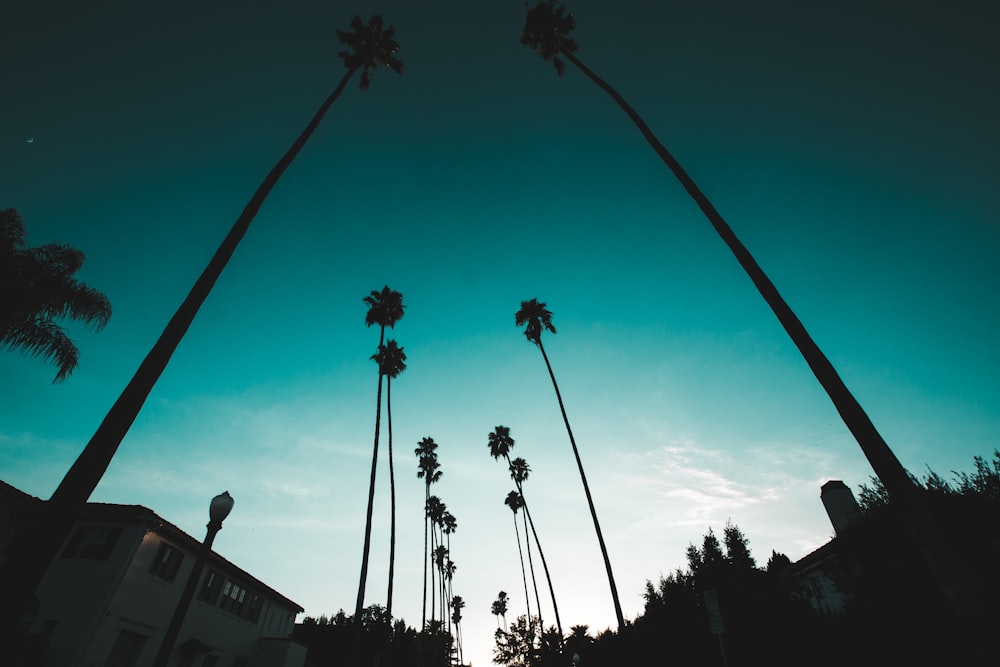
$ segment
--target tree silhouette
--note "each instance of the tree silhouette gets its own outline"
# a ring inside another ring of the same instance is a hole
[[[22,532],[8,553],[0,575],[0,590],[4,590],[5,602],[0,608],[0,643],[15,628],[21,612],[27,608],[42,576],[71,529],[76,518],[105,472],[120,444],[136,418],[144,403],[266,198],[317,128],[330,107],[339,97],[355,73],[361,72],[360,85],[362,90],[369,88],[373,68],[385,66],[401,74],[405,65],[396,56],[399,47],[392,27],[385,28],[381,16],[373,16],[366,25],[358,16],[352,20],[350,31],[337,31],[338,40],[348,48],[339,54],[347,70],[335,89],[322,104],[305,129],[263,180],[209,263],[85,448],[70,469],[45,506],[44,515]]]
[[[892,494],[906,501],[914,498],[915,490],[900,463],[858,402],[847,388],[831,363],[815,343],[802,324],[753,257],[719,213],[678,162],[666,149],[641,117],[616,90],[587,67],[574,55],[579,45],[569,34],[575,29],[575,18],[562,7],[551,1],[543,1],[528,9],[521,43],[537,51],[544,60],[552,62],[558,75],[562,76],[565,70],[564,56],[612,98],[632,120],[648,143],[676,177],[710,222],[718,234],[727,245],[778,319],[831,399],[845,424],[854,436],[876,473]]]
[[[523,491],[523,483],[527,478],[530,470],[523,458],[511,459],[509,454],[515,443],[510,434],[510,429],[505,426],[497,426],[488,436],[488,443],[491,455],[495,459],[502,457],[506,460],[511,477],[515,482],[524,510],[527,523],[530,528],[541,559],[549,590],[559,635],[562,636],[562,627],[557,603],[553,585],[546,559],[527,503]],[[527,539],[527,525],[525,531]],[[539,603],[539,617],[541,616]],[[533,582],[534,572],[532,567]]]
[[[0,210],[0,301],[0,348],[20,349],[32,356],[55,362],[58,368],[54,383],[63,381],[78,367],[80,350],[55,321],[65,318],[81,321],[94,331],[102,329],[112,316],[111,304],[103,293],[77,281],[73,276],[82,266],[85,254],[69,245],[49,244],[37,247],[28,247],[25,242],[25,228],[23,220],[15,208]]]
[[[355,612],[356,623],[361,621],[369,561],[373,509],[377,467],[383,378],[386,374],[379,362],[375,431],[367,506],[362,560]],[[394,328],[395,323],[402,318],[404,311],[401,294],[386,286],[379,292],[374,290],[362,300],[368,305],[365,321],[367,326],[378,325],[380,329],[380,335],[378,352],[370,358],[377,361],[380,357],[389,364],[389,350],[383,350],[384,332],[386,327]],[[405,355],[400,358],[403,350],[396,348],[392,353],[395,357],[391,363],[403,364],[402,368],[398,368],[397,373],[406,367],[403,363]],[[396,370],[396,367],[390,368],[385,370]]]
[[[624,628],[625,623],[609,557],[584,469],[556,379],[542,341],[542,333],[546,330],[555,335],[556,330],[552,322],[552,314],[545,305],[534,298],[529,301],[522,301],[520,310],[515,313],[515,326],[525,326],[525,335],[529,341],[535,344],[541,353],[552,382],[577,465],[602,554],[609,582],[619,628]]]
[[[497,599],[491,604],[491,613],[497,617],[498,625],[498,629],[500,626],[501,619],[503,619],[503,627],[506,628],[506,614],[508,610],[508,597],[506,592],[501,590],[498,595]]]
[[[423,585],[423,606],[421,628],[426,626],[427,581],[429,558],[429,549],[428,545],[430,516],[430,485],[439,481],[441,474],[436,452],[438,445],[431,437],[425,437],[419,443],[414,452],[418,459],[418,468],[417,477],[425,480],[424,526]]]
[[[398,376],[406,367],[406,356],[402,348],[397,345],[396,341],[390,339],[373,357],[379,367],[381,375],[386,377],[386,394],[389,466],[390,480],[391,519],[390,534],[390,551],[388,585],[386,611],[391,619],[392,609],[394,578],[394,564],[396,540],[396,502],[393,455],[393,440],[391,402],[391,392],[392,380]]]
[[[519,552],[526,601],[527,615],[529,619],[532,619],[530,604],[530,597],[528,591],[528,581],[527,574],[524,563],[524,557],[520,537],[520,529],[518,528],[517,515],[518,511],[523,507],[523,499],[517,491],[512,491],[507,494],[504,502],[512,512],[514,516],[514,521],[515,531]]]

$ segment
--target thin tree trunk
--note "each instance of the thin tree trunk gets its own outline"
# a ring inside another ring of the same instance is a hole
[[[518,527],[515,512],[514,517],[514,522],[522,571],[522,576],[524,584],[524,590],[526,598],[527,615],[530,629],[531,624],[530,599],[528,591],[527,578],[524,562],[523,550],[521,545],[519,529]]]
[[[427,514],[427,509],[430,495],[429,493],[430,485],[429,476],[429,470],[425,482],[425,521],[424,544],[423,575],[423,601],[421,631],[426,628],[427,596],[428,561],[429,559],[428,542],[429,518]]]
[[[16,626],[21,612],[29,607],[31,599],[48,566],[67,537],[82,509],[106,471],[114,455],[200,308],[209,294],[266,198],[316,129],[331,106],[341,94],[357,69],[348,70],[329,97],[324,101],[305,129],[263,180],[209,263],[87,445],[43,508],[39,517],[12,543],[0,575],[0,590],[4,591],[4,602],[0,607],[0,643]]]
[[[540,337],[536,341],[541,352],[551,379],[569,437],[580,475],[602,554],[607,573],[620,633],[625,626],[621,605],[602,531],[599,523],[584,469],[565,409],[558,385]]]
[[[388,582],[387,605],[386,609],[390,620],[392,616],[392,610],[394,575],[394,566],[396,535],[396,505],[392,442],[391,395],[391,377],[387,377],[386,382],[387,425],[388,435],[388,453],[390,484],[390,505],[391,509],[389,571]]]
[[[907,503],[915,494],[915,489],[905,470],[853,395],[847,388],[831,363],[815,343],[802,324],[749,252],[715,208],[677,161],[660,142],[640,116],[617,91],[587,67],[574,54],[562,54],[612,98],[632,120],[648,143],[676,177],[701,210],[730,249],[772,310],[830,398],[845,424],[857,441],[877,476],[882,481],[890,495]]]
[[[370,482],[367,506],[362,560],[359,585],[355,611],[355,623],[360,635],[361,621],[368,569],[372,524],[374,498],[376,479],[378,452],[383,375],[379,369],[378,378],[377,405],[374,442],[370,478]],[[384,344],[384,325],[380,333],[379,349]]]
[[[526,548],[528,555],[529,568],[532,578],[532,585],[536,600],[536,610],[539,621],[539,625],[542,629],[544,627],[541,610],[540,599],[537,587],[537,581],[533,565],[532,551],[530,546],[531,542],[528,529],[527,511],[522,517],[526,539]]]

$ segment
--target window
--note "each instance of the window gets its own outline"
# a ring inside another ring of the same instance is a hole
[[[222,590],[222,595],[219,604],[219,608],[238,616],[242,617],[247,595],[247,590],[230,580],[227,580]]]
[[[203,584],[198,596],[198,599],[214,605],[218,598],[222,584],[222,576],[217,570],[211,570],[204,579]]]
[[[122,527],[106,526],[79,526],[72,535],[61,555],[63,558],[76,559],[107,560],[122,531]]]
[[[245,617],[249,621],[255,623],[258,621],[261,612],[263,600],[261,596],[256,594],[251,594],[249,600]]]
[[[180,551],[166,542],[161,542],[157,555],[150,569],[150,573],[155,576],[166,581],[171,582],[175,579],[181,563],[184,557]]]

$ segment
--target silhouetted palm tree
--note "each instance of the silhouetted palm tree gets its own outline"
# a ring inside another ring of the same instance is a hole
[[[524,511],[522,518],[526,540],[526,547],[532,584],[536,600],[536,605],[539,628],[544,628],[544,623],[542,615],[536,575],[534,570],[529,527],[527,502],[523,494],[522,482],[526,480],[530,472],[530,468],[523,458],[516,458],[510,461],[510,474],[518,489]],[[532,523],[532,534],[534,532]]]
[[[546,559],[535,528],[529,507],[524,496],[522,482],[527,479],[530,470],[523,458],[511,460],[509,454],[515,443],[510,433],[510,429],[505,426],[497,426],[488,436],[488,444],[490,448],[491,455],[496,459],[502,456],[506,461],[512,478],[515,482],[522,501],[526,519],[537,546],[550,592],[555,617],[560,636],[562,636],[562,630],[561,621],[553,585]],[[515,470],[515,460],[520,462]],[[534,575],[532,567],[533,581]]]
[[[493,615],[497,616],[498,624],[498,628],[501,627],[500,622],[503,618],[503,629],[506,630],[506,620],[505,616],[508,610],[508,596],[506,592],[501,590],[498,595],[498,597],[491,605],[491,611]]]
[[[438,481],[442,474],[439,468],[436,451],[438,444],[429,437],[424,437],[414,451],[418,459],[418,468],[417,477],[425,480],[424,544],[423,567],[423,607],[421,628],[426,627],[427,579],[429,558],[428,539],[430,515],[428,511],[430,499],[430,486]]]
[[[430,526],[430,549],[429,556],[430,560],[431,588],[430,621],[434,622],[435,617],[435,603],[436,597],[435,568],[437,545],[437,526],[441,516],[445,510],[445,506],[437,496],[430,496],[425,503],[425,514]]]
[[[456,642],[458,649],[459,664],[464,664],[463,649],[463,644],[461,631],[462,611],[466,605],[462,597],[456,595],[451,598],[452,620],[455,627]]]
[[[103,293],[77,281],[73,276],[83,266],[84,254],[71,246],[53,243],[37,247],[28,247],[25,242],[25,226],[18,212],[13,208],[0,211],[0,333],[0,348],[20,349],[31,355],[56,363],[58,371],[53,382],[61,382],[75,370],[79,361],[79,349],[55,321],[65,318],[81,321],[94,331],[101,330],[109,320],[112,311],[110,302]]]
[[[573,14],[567,14],[564,7],[550,1],[540,3],[528,10],[521,43],[537,51],[545,61],[551,61],[560,77],[566,68],[559,56],[565,57],[612,98],[631,119],[648,143],[680,182],[730,249],[776,316],[829,396],[846,425],[856,439],[876,474],[891,494],[908,502],[915,494],[915,488],[906,472],[858,402],[848,389],[831,363],[818,347],[776,288],[726,222],[674,157],[666,149],[639,115],[616,90],[587,67],[574,54],[579,46],[569,34],[576,28]]]
[[[399,47],[392,27],[385,28],[381,16],[373,16],[366,25],[359,17],[353,18],[350,32],[337,31],[338,40],[348,49],[339,54],[347,70],[335,89],[322,104],[305,129],[263,180],[209,263],[85,448],[45,506],[45,516],[32,527],[25,530],[7,555],[0,578],[0,590],[4,590],[5,602],[0,609],[0,644],[27,606],[45,570],[69,532],[78,514],[100,480],[155,384],[267,196],[313,134],[331,105],[336,101],[354,74],[361,71],[360,86],[362,90],[369,88],[373,68],[385,66],[401,74],[405,65],[396,56]]]
[[[367,507],[362,560],[355,613],[357,623],[362,615],[369,560],[373,510],[379,442],[383,372],[380,364],[378,376],[376,422]],[[396,322],[403,316],[402,294],[386,286],[380,291],[373,291],[362,300],[368,305],[365,322],[367,326],[378,325],[380,329],[379,351],[370,358],[377,359],[383,348],[385,327],[393,328]]]
[[[516,326],[525,326],[525,334],[528,340],[536,344],[542,355],[553,385],[568,434],[583,486],[604,561],[612,595],[620,632],[624,629],[624,619],[614,578],[602,531],[598,519],[580,455],[575,441],[557,382],[542,341],[542,333],[545,329],[554,334],[556,330],[551,320],[552,314],[545,306],[547,305],[533,298],[529,301],[522,301],[520,310],[515,314]]]
[[[391,392],[392,380],[398,376],[406,367],[406,356],[402,348],[397,345],[396,341],[390,339],[385,345],[380,345],[379,350],[373,357],[379,367],[381,375],[386,377],[386,394],[389,468],[390,478],[391,516],[389,572],[386,612],[391,619],[392,615],[393,589],[394,583],[394,568],[396,525],[396,504],[393,455],[393,443],[391,409]]]
[[[517,511],[523,507],[523,502],[520,494],[516,491],[512,491],[507,494],[504,502],[511,510],[514,515],[514,523],[522,571],[522,575],[524,583],[524,590],[526,598],[527,615],[529,619],[533,618],[530,612],[530,597],[528,591],[527,573],[524,564],[524,558],[520,538],[520,532],[517,521]]]

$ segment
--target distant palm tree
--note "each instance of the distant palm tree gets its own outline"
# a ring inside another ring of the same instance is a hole
[[[528,340],[536,345],[541,353],[553,385],[568,434],[583,486],[604,561],[612,595],[620,632],[624,629],[625,623],[607,550],[580,455],[575,441],[557,382],[542,341],[542,334],[545,329],[553,334],[557,332],[552,322],[552,314],[544,304],[533,298],[529,301],[522,301],[520,310],[515,313],[516,326],[525,326],[525,334]]]
[[[375,432],[367,507],[362,560],[355,612],[356,623],[361,623],[369,560],[379,442],[383,373],[379,364]],[[379,351],[370,358],[377,360],[383,349],[385,327],[394,328],[395,323],[403,316],[402,294],[386,286],[380,291],[373,291],[362,300],[368,305],[365,321],[367,326],[378,325],[380,329]]]
[[[393,446],[391,408],[391,390],[392,380],[398,376],[406,367],[406,356],[402,348],[394,340],[390,340],[384,345],[380,345],[379,351],[373,358],[379,366],[380,374],[386,377],[386,394],[389,468],[390,479],[391,517],[389,572],[386,611],[390,619],[392,616],[393,589],[394,583],[394,567],[396,527],[396,503],[393,456]]]
[[[428,511],[430,499],[430,485],[439,481],[442,474],[439,468],[436,451],[438,445],[431,437],[424,437],[414,451],[418,459],[418,468],[417,477],[425,480],[424,543],[423,568],[423,608],[421,626],[422,630],[426,625],[427,589],[427,580],[429,557],[428,540],[430,516]]]
[[[505,616],[508,610],[508,596],[506,592],[501,590],[498,595],[498,598],[491,604],[491,611],[493,615],[497,616],[498,623],[498,627],[500,627],[500,622],[503,618],[503,629],[506,630],[506,620]]]
[[[560,57],[565,57],[612,98],[630,118],[653,149],[696,203],[734,255],[774,313],[831,399],[845,424],[854,436],[878,477],[892,495],[909,503],[917,491],[905,470],[830,362],[813,340],[801,322],[747,249],[693,180],[657,138],[642,118],[616,90],[587,67],[574,55],[579,45],[569,34],[575,29],[575,17],[551,1],[543,1],[528,10],[521,43],[537,51],[544,60],[552,62],[558,75],[562,76],[566,67]]]
[[[16,209],[0,210],[0,329],[0,348],[21,349],[31,355],[56,363],[58,370],[54,383],[63,381],[78,367],[79,350],[56,320],[67,318],[81,321],[93,330],[98,331],[108,323],[112,311],[110,302],[103,293],[77,281],[73,276],[83,266],[84,254],[71,246],[53,243],[37,247],[28,247],[25,242],[25,225]]]
[[[5,644],[6,634],[15,627],[22,611],[27,608],[43,574],[72,527],[76,518],[101,478],[152,389],[268,195],[319,125],[330,106],[336,101],[354,74],[360,71],[360,86],[363,91],[369,87],[373,69],[385,66],[401,74],[405,65],[396,57],[399,47],[392,27],[385,28],[381,16],[373,16],[366,25],[359,17],[353,18],[350,32],[336,31],[339,40],[347,49],[339,54],[347,70],[335,89],[322,104],[305,129],[263,180],[209,263],[85,448],[45,506],[45,517],[24,532],[8,552],[0,576],[0,590],[4,590],[5,602],[0,608],[0,643]]]
[[[527,573],[524,564],[524,558],[520,538],[520,531],[518,527],[517,516],[517,511],[523,507],[523,502],[520,494],[516,491],[512,491],[507,494],[504,502],[511,510],[514,515],[514,523],[522,571],[522,575],[524,583],[524,590],[526,598],[527,615],[529,620],[533,618],[530,611],[530,597],[528,591]]]
[[[431,579],[431,590],[430,621],[435,621],[435,604],[437,589],[436,590],[435,576],[437,544],[437,526],[441,516],[445,510],[445,506],[437,496],[430,496],[427,500],[425,506],[425,513],[430,525],[430,550],[429,555],[431,563],[430,567]]]
[[[510,433],[510,429],[505,426],[497,426],[488,436],[488,443],[492,457],[497,459],[502,456],[506,461],[512,478],[515,482],[522,501],[527,521],[539,552],[551,597],[555,617],[560,636],[562,636],[562,630],[561,621],[553,585],[546,559],[527,503],[523,491],[523,481],[527,479],[530,469],[522,457],[512,461],[509,454],[515,443]],[[515,470],[515,461],[519,461]],[[533,581],[534,575],[532,566]]]
[[[461,631],[462,611],[466,605],[462,597],[456,595],[451,598],[452,619],[455,629],[456,641],[458,649],[459,665],[464,664],[463,649],[463,644]]]
[[[539,595],[533,561],[529,531],[528,510],[526,500],[524,496],[522,483],[529,477],[530,468],[524,459],[519,457],[514,459],[510,463],[510,473],[519,491],[524,512],[522,518],[526,540],[526,548],[532,584],[536,600],[536,605],[539,628],[544,628]],[[560,629],[559,633],[561,638],[562,633]],[[534,532],[532,523],[532,534]]]

